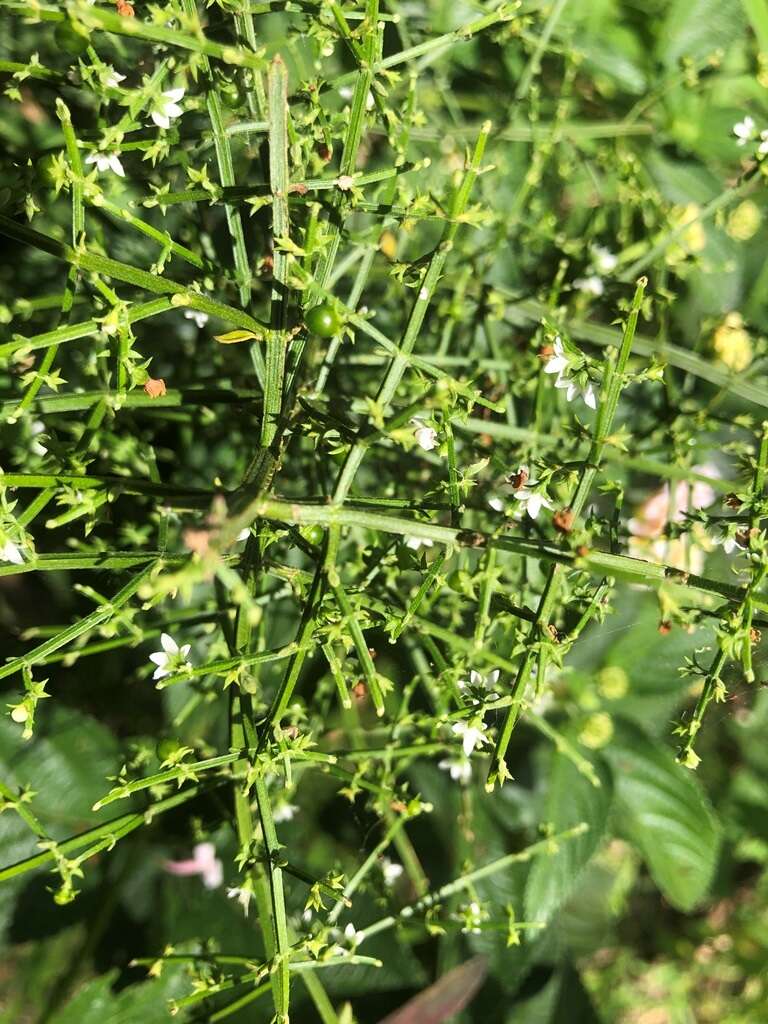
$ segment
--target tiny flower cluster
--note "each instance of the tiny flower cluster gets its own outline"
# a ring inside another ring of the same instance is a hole
[[[768,151],[768,129],[764,129],[758,133],[754,119],[748,115],[741,121],[736,123],[733,127],[733,133],[736,137],[737,145],[741,147],[745,146],[747,143],[760,140],[757,149],[758,155],[765,155]]]
[[[588,382],[586,387],[582,388],[569,376],[571,361],[566,352],[561,338],[557,336],[554,341],[552,355],[548,358],[543,370],[547,374],[556,374],[555,387],[566,391],[566,398],[569,403],[578,395],[590,409],[596,409],[597,403],[597,397],[592,382]]]

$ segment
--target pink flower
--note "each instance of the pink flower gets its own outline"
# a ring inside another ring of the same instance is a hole
[[[660,536],[669,522],[678,522],[683,521],[687,512],[704,508],[714,503],[716,495],[711,485],[702,481],[695,481],[692,487],[687,481],[679,481],[672,490],[667,482],[639,508],[637,516],[629,520],[628,527],[631,534],[636,537],[652,538]],[[713,477],[719,476],[717,468],[709,463],[705,465],[694,467],[694,472]]]
[[[206,889],[214,889],[221,886],[223,879],[223,869],[222,862],[217,858],[214,843],[204,842],[194,846],[192,859],[177,861],[166,861],[163,868],[169,873],[177,876],[184,877],[199,875]]]

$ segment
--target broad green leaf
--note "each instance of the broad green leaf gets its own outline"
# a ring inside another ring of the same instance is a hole
[[[720,842],[719,825],[699,783],[690,771],[678,765],[669,749],[629,723],[618,723],[614,740],[605,752],[614,774],[615,793],[623,830],[642,855],[654,880],[669,903],[681,910],[690,911],[706,896],[716,868]]]
[[[667,66],[675,66],[683,58],[698,60],[728,46],[741,32],[745,23],[742,0],[676,0],[669,8],[666,20],[659,33],[658,55]]]
[[[554,750],[552,758],[543,817],[556,833],[584,821],[590,827],[585,833],[560,845],[556,853],[550,856],[537,858],[530,872],[526,888],[525,905],[525,920],[548,921],[573,890],[580,873],[590,859],[603,838],[612,797],[612,784],[610,775],[601,763],[596,763],[595,768],[601,785],[595,786],[577,770],[568,758]]]
[[[190,985],[182,968],[165,966],[159,978],[133,985],[114,993],[112,987],[118,972],[114,971],[96,978],[82,987],[71,1000],[49,1019],[49,1024],[140,1024],[167,1024],[170,1020],[183,1021],[187,1017],[183,1012],[172,1018],[168,1008],[168,1000],[188,994]]]

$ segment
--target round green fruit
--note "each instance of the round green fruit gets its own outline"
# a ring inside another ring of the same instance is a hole
[[[305,312],[304,323],[310,332],[322,338],[330,338],[338,334],[342,326],[342,321],[335,309],[330,303],[322,303]]]
[[[89,45],[89,37],[84,29],[68,20],[57,23],[54,32],[54,39],[58,47],[64,51],[74,56],[78,56],[84,53]]]
[[[301,532],[307,541],[316,546],[321,545],[325,532],[323,528],[320,524],[310,524],[310,525],[303,527]]]

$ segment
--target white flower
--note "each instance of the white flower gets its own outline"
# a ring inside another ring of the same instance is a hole
[[[542,507],[552,510],[554,505],[542,494],[532,491],[527,487],[523,487],[516,491],[513,496],[520,506],[519,513],[526,513],[530,518],[536,519]],[[531,486],[536,484],[536,480],[529,480],[528,482]]]
[[[464,925],[461,929],[462,933],[480,934],[482,930],[481,925],[485,917],[478,903],[473,900],[464,911],[465,919]]]
[[[209,320],[208,314],[192,309],[188,309],[184,311],[184,318],[194,321],[198,329],[203,329]]]
[[[566,371],[569,365],[569,361],[565,354],[563,343],[558,335],[553,342],[553,354],[548,360],[544,367],[544,372],[548,374],[561,374]]]
[[[755,123],[752,117],[748,115],[742,120],[733,125],[733,133],[737,138],[737,145],[742,146],[752,139],[754,133]]]
[[[462,721],[458,721],[452,725],[452,732],[456,735],[462,737],[462,744],[464,755],[469,758],[476,746],[483,746],[488,742],[482,726],[472,725]]]
[[[95,152],[86,157],[85,164],[96,164],[99,174],[109,170],[121,177],[126,176],[118,154],[116,153]]]
[[[423,420],[417,418],[413,418],[410,423],[415,424],[414,435],[417,444],[425,451],[429,452],[437,447],[437,433],[435,429],[426,425]]]
[[[431,548],[434,544],[433,540],[427,538],[413,537],[409,537],[406,543],[406,547],[412,550],[418,550],[423,547]]]
[[[273,819],[275,823],[286,822],[292,820],[295,814],[299,809],[298,807],[286,802],[277,806],[273,813]]]
[[[582,389],[572,380],[564,376],[559,376],[555,383],[556,389],[566,389],[566,399],[569,403],[578,395],[584,402],[589,407],[594,410],[597,404],[597,397],[592,382],[587,383],[586,388]]]
[[[472,770],[470,761],[466,758],[450,758],[442,760],[438,763],[438,767],[449,772],[451,779],[458,782],[463,785],[468,784],[471,779]]]
[[[201,876],[204,886],[209,889],[218,888],[223,882],[223,869],[222,862],[217,858],[214,844],[209,842],[196,844],[193,850],[193,857],[187,860],[166,862],[164,866],[166,871],[177,876]]]
[[[618,263],[618,257],[604,246],[594,246],[592,249],[592,260],[596,271],[600,274],[609,274],[615,269]]]
[[[758,147],[758,153],[762,155],[768,153],[768,130],[764,130],[760,132],[760,143]]]
[[[349,922],[345,927],[344,932],[344,938],[352,945],[356,946],[364,940],[365,936],[363,932],[356,929],[353,923]]]
[[[250,527],[246,527],[237,534],[236,541],[239,542],[246,541],[249,537],[251,532]]]
[[[382,857],[381,863],[383,878],[386,886],[390,887],[394,885],[397,880],[402,876],[404,869],[402,864],[392,861],[386,857]]]
[[[184,88],[175,88],[162,93],[159,99],[155,100],[154,107],[150,114],[152,120],[159,128],[168,129],[172,119],[179,117],[184,113],[183,109],[179,104],[185,93]]]
[[[106,75],[103,80],[106,87],[111,88],[117,88],[122,81],[125,80],[126,76],[118,73],[114,69],[110,67]]]
[[[504,512],[505,508],[505,504],[501,498],[495,496],[488,499],[488,503],[489,507],[495,511],[500,513]]]
[[[23,559],[20,548],[9,540],[7,540],[0,550],[0,561],[13,563],[19,565],[23,564]]]
[[[602,279],[596,275],[590,275],[584,278],[575,279],[573,283],[575,288],[585,293],[598,297],[602,296],[604,292],[604,287]]]
[[[153,675],[154,680],[161,679],[172,674],[175,670],[173,666],[185,661],[191,649],[191,645],[187,644],[179,647],[175,640],[167,633],[161,633],[161,641],[162,651],[150,654],[149,659],[157,666]]]
[[[43,444],[36,440],[33,440],[30,445],[30,449],[32,453],[41,456],[46,455],[48,450]],[[45,426],[42,421],[36,420],[31,423],[30,430],[33,439],[45,431]]]
[[[487,676],[474,670],[470,670],[470,676],[469,680],[459,680],[457,685],[460,690],[463,690],[470,686],[478,690],[486,691],[487,699],[492,700],[497,699],[497,695],[493,689],[498,680],[501,672],[497,669],[491,671]]]
[[[249,888],[241,887],[229,887],[226,892],[227,897],[231,899],[236,899],[242,908],[246,916],[248,915],[249,907],[253,893]]]

